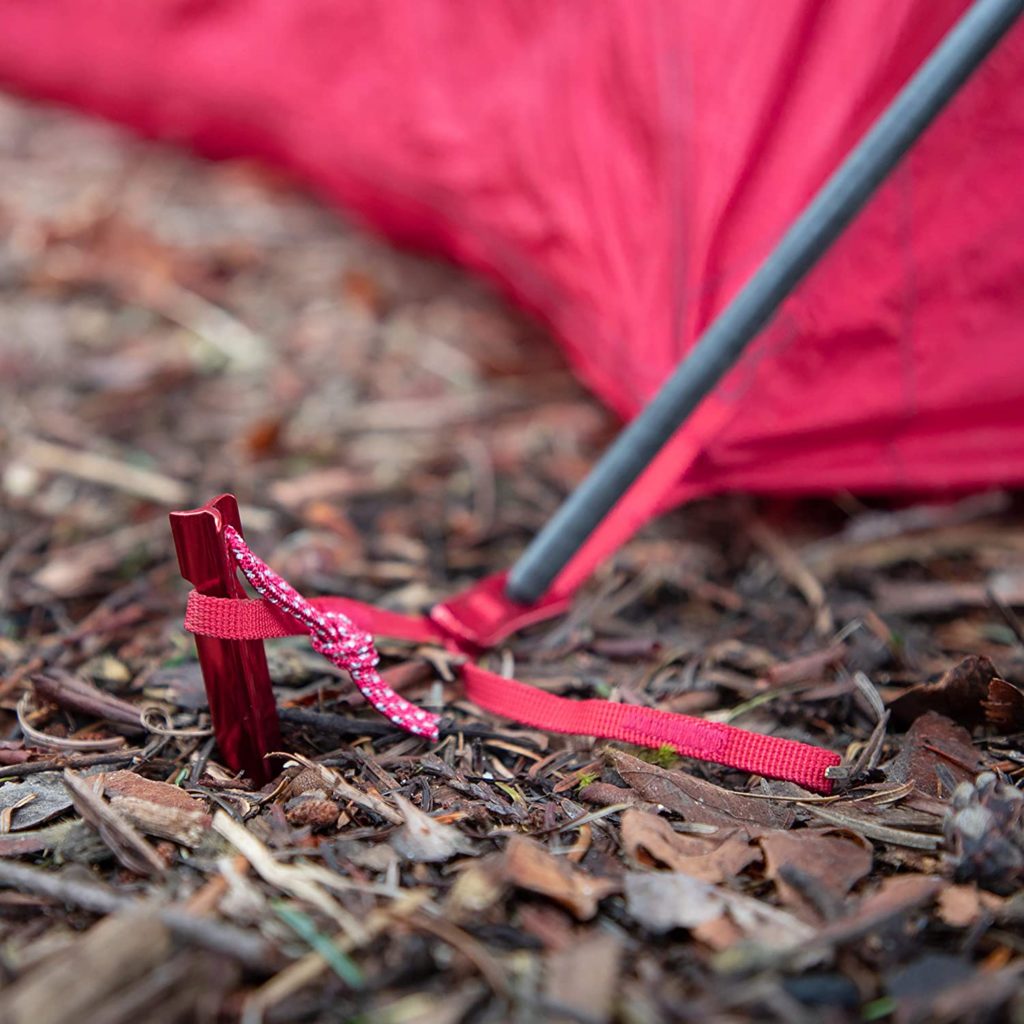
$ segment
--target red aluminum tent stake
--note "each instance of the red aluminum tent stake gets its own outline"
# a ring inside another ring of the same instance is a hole
[[[259,640],[233,640],[197,635],[195,641],[216,736],[221,753],[231,768],[244,771],[257,784],[266,783],[273,773],[264,753],[281,749],[278,719],[263,643]],[[234,560],[226,548],[222,530],[227,525],[242,533],[237,501],[233,495],[224,494],[197,509],[170,513],[169,518],[181,572],[200,594],[222,598],[243,598],[247,596],[238,579]]]

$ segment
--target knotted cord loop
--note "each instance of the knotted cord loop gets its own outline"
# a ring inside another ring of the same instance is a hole
[[[225,543],[248,582],[267,602],[296,620],[309,631],[312,648],[347,673],[370,704],[393,723],[405,731],[433,740],[438,739],[439,717],[415,706],[394,692],[377,671],[379,656],[371,635],[360,629],[343,613],[320,611],[253,553],[233,526],[223,527]]]

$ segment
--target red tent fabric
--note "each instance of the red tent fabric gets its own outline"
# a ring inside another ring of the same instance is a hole
[[[62,100],[216,156],[255,155],[274,162],[402,243],[442,253],[491,278],[548,323],[584,381],[625,418],[635,413],[776,242],[789,222],[968,4],[966,0],[715,0],[609,0],[583,5],[567,0],[288,0],[148,0],[140,4],[62,0],[0,0],[0,81],[32,95]],[[1024,482],[1024,25],[1018,25],[985,63],[683,432],[667,458],[673,470],[650,483],[634,517],[638,520],[682,498],[728,489],[795,493],[963,489]]]

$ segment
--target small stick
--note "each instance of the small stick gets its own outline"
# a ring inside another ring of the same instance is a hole
[[[43,772],[67,769],[79,769],[99,765],[127,765],[137,758],[145,756],[145,750],[141,748],[131,748],[116,751],[77,755],[68,755],[51,759],[27,762],[18,765],[0,766],[0,782],[18,778],[24,778]]]
[[[69,672],[59,669],[52,669],[49,674],[39,672],[29,677],[35,692],[45,700],[74,711],[116,723],[140,733],[145,731],[142,727],[139,708],[104,691]]]
[[[127,493],[159,505],[176,505],[188,501],[188,488],[179,481],[160,473],[138,467],[127,462],[93,452],[64,446],[38,439],[29,439],[17,455],[39,469],[69,476]]]
[[[65,874],[0,860],[0,887],[40,896],[102,915],[139,908],[154,914],[179,938],[205,949],[228,956],[253,969],[267,971],[280,963],[280,956],[262,937],[230,925],[191,914],[185,909],[172,905],[162,905],[119,895],[105,886],[77,878],[68,878]]]

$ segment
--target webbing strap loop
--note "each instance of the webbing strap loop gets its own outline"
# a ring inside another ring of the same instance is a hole
[[[825,772],[842,761],[837,753],[808,744],[761,734],[683,714],[601,700],[576,700],[547,693],[532,686],[487,671],[468,661],[459,668],[467,697],[486,711],[532,727],[567,734],[600,737],[652,748],[669,745],[681,754],[772,778],[793,782],[819,793],[831,793],[832,784]],[[271,605],[269,596],[262,600],[207,597],[193,591],[188,598],[185,628],[197,635],[239,640],[264,639],[310,633],[310,626],[296,614],[293,605]],[[459,650],[459,644],[431,618],[402,615],[341,598],[301,599],[311,615],[348,620],[354,632],[375,634],[419,642],[437,643]],[[408,727],[371,698],[371,703],[402,728]],[[426,714],[405,701],[412,713]],[[249,572],[246,577],[259,590]]]

